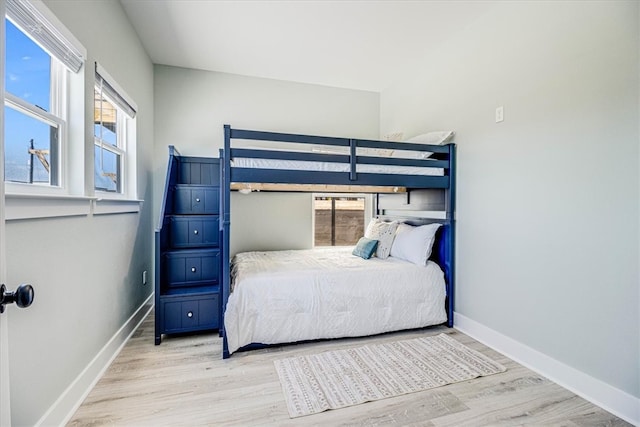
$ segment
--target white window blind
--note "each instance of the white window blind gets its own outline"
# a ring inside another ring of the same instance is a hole
[[[96,62],[96,73],[95,77],[96,81],[96,86],[105,94],[121,109],[130,117],[134,118],[136,114],[136,108],[135,104],[127,99],[123,91],[113,87],[116,86],[115,82],[111,83],[108,75]]]
[[[85,59],[80,51],[35,7],[27,0],[6,0],[6,15],[12,21],[53,56],[59,60],[68,68],[72,71],[77,73],[81,68]]]

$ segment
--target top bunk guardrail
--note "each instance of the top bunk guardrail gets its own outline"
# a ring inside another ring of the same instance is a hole
[[[341,186],[372,186],[393,188],[396,193],[399,186],[406,189],[425,188],[450,188],[455,160],[455,144],[436,145],[291,134],[237,129],[225,124],[225,146],[221,155],[229,170],[229,183],[255,183],[326,185]]]

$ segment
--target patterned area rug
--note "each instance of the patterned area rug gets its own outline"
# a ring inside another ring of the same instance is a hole
[[[291,418],[299,417],[376,400],[424,390],[488,375],[504,372],[506,368],[474,350],[467,347],[445,334],[435,336],[326,352],[314,355],[288,358],[274,361],[282,385]]]

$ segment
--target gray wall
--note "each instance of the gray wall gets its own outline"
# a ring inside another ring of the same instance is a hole
[[[266,193],[256,192],[246,195],[234,192],[231,201],[232,218],[230,235],[232,239],[230,251],[231,257],[239,252],[255,250],[302,249],[308,249],[313,247],[313,214],[312,195],[305,193]]]
[[[152,195],[151,186],[153,131],[153,68],[118,2],[107,0],[84,2],[55,0],[44,2],[88,50],[88,60],[84,69],[87,78],[93,80],[93,61],[98,60],[138,105],[137,149],[138,169],[138,197],[145,200],[141,213],[32,220],[10,221],[6,224],[8,283],[15,285],[26,282],[35,286],[35,303],[27,310],[12,310],[9,320],[12,412],[14,425],[32,425],[41,418],[152,292],[152,284],[142,287],[141,274],[143,270],[152,271]],[[86,145],[92,154],[93,140],[87,138]],[[86,124],[91,135],[93,124],[89,120]],[[93,117],[90,110],[86,117]]]
[[[274,80],[156,65],[155,70],[155,154],[156,164],[154,188],[156,200],[160,200],[165,178],[168,152],[167,146],[173,143],[183,155],[217,157],[224,143],[223,125],[228,124],[237,128],[293,133],[374,138],[378,135],[379,97],[377,93],[342,89]],[[269,197],[260,194],[242,195],[234,192],[232,196],[231,239],[231,251],[258,249],[287,249],[312,247],[312,212],[310,195],[280,194]],[[157,216],[160,208],[158,204],[154,208]],[[282,213],[295,212],[287,215],[284,221]]]
[[[634,396],[640,397],[639,346],[639,128],[639,57],[638,2],[497,2],[490,12],[463,30],[415,70],[381,93],[381,133],[400,130],[408,137],[430,130],[450,129],[457,130],[458,160],[457,311],[472,320]],[[504,106],[504,123],[494,123],[495,107]]]

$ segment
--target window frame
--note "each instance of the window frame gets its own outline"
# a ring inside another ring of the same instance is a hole
[[[94,178],[93,188],[95,195],[101,198],[115,200],[137,200],[137,178],[136,155],[137,137],[136,133],[137,125],[137,120],[136,116],[138,107],[132,99],[100,64],[95,62],[95,72],[94,91],[102,89],[101,94],[116,108],[118,125],[116,132],[117,146],[102,142],[101,148],[119,155],[121,173],[119,186],[120,190],[116,192],[97,189],[95,183],[95,170],[93,170]],[[93,152],[95,157],[95,147],[99,145],[93,130],[94,138]],[[131,114],[125,111],[124,107],[128,108]],[[95,168],[95,158],[91,167]],[[95,130],[95,121],[93,125]]]
[[[124,195],[126,186],[126,174],[128,131],[127,130],[129,118],[114,101],[112,101],[108,95],[100,90],[100,95],[110,103],[116,109],[116,131],[114,132],[116,136],[116,144],[113,145],[107,142],[101,137],[95,135],[95,121],[94,124],[94,156],[96,146],[101,150],[105,150],[114,154],[119,158],[118,166],[119,174],[115,191],[111,191],[96,187],[95,178],[96,171],[95,168],[96,162],[93,163],[94,169],[94,190],[100,194],[104,193],[115,196],[120,195]],[[99,91],[98,82],[94,86],[94,91]]]
[[[313,234],[313,247],[331,247],[333,246],[317,245],[315,237],[316,233],[316,213],[315,204],[316,198],[320,197],[343,198],[360,198],[364,199],[363,218],[363,235],[368,224],[373,216],[373,195],[366,193],[312,193],[312,200]]]
[[[50,57],[50,99],[49,112],[6,90],[4,92],[3,107],[7,107],[47,125],[58,127],[57,156],[54,162],[50,154],[49,161],[50,165],[49,183],[34,183],[14,182],[5,180],[5,191],[7,195],[22,194],[68,195],[67,180],[67,173],[68,167],[66,159],[68,155],[67,151],[69,104],[69,71],[59,59],[52,55],[39,43],[30,36],[21,26],[5,14],[4,19],[9,21],[44,52]],[[54,166],[58,181],[54,184],[50,184]],[[50,145],[50,153],[52,149]]]

